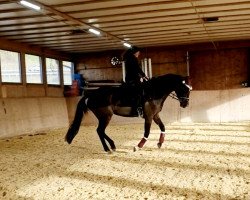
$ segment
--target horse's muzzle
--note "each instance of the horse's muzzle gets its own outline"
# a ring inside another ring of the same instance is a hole
[[[180,101],[180,105],[182,108],[186,108],[189,104],[189,99],[183,99]]]

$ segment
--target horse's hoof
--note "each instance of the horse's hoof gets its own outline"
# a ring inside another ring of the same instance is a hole
[[[135,152],[139,150],[140,150],[142,149],[137,146],[136,145],[133,149],[134,153]]]
[[[109,150],[105,151],[109,154],[112,154],[112,151]]]
[[[162,144],[163,143],[157,143],[158,148],[161,148]]]

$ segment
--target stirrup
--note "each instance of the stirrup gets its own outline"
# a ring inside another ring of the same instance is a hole
[[[143,117],[143,111],[142,107],[138,107],[137,110],[138,116]]]

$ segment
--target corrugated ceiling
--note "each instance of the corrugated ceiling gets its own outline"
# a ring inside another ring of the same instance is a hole
[[[39,5],[43,9],[36,11],[21,5],[19,1],[12,0],[8,1],[0,0],[0,37],[9,39],[71,53],[89,52],[116,49],[123,49],[123,40],[140,47],[153,46],[162,46],[210,42],[214,44],[217,41],[246,40],[250,40],[250,1],[244,0],[156,0],[89,0],[82,1],[78,0],[48,0],[28,1]],[[97,36],[87,31],[90,27],[95,27],[101,31],[101,36]],[[208,22],[217,18],[218,21]]]

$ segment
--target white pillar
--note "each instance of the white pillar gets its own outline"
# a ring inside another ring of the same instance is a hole
[[[141,68],[143,72],[145,72],[144,63],[144,59],[142,59],[141,62]]]
[[[149,78],[152,78],[152,65],[151,58],[148,58],[148,67],[149,75],[148,73]]]
[[[148,75],[148,65],[147,58],[145,58],[144,61],[144,72],[147,77]]]
[[[126,73],[125,68],[125,63],[126,62],[122,61],[122,75],[123,79],[122,79],[124,83],[125,81],[125,77]]]

